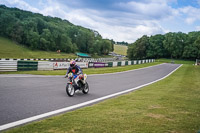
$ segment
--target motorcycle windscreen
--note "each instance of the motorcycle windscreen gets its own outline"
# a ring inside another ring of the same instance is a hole
[[[74,79],[76,79],[78,76],[79,75],[74,75]]]

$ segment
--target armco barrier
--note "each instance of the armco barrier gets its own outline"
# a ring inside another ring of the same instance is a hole
[[[125,65],[125,61],[121,61],[121,66],[124,66]]]
[[[114,67],[118,65],[118,62],[113,62],[113,67]]]
[[[113,67],[113,62],[108,62],[108,67]]]
[[[129,61],[125,61],[125,65],[129,65]]]
[[[132,60],[130,65],[134,65],[134,60],[133,62]]]
[[[4,60],[9,61],[14,61],[12,60],[17,61],[68,61],[73,60],[75,59],[61,58],[43,58],[29,59],[19,59],[13,58],[15,59],[11,58],[0,58],[0,61],[6,61]]]
[[[126,65],[132,65],[132,61],[126,61],[129,63]]]
[[[18,61],[17,64],[17,71],[24,71],[37,70],[38,68],[38,62],[32,61]]]
[[[117,66],[121,66],[121,62],[119,62],[118,61]]]
[[[17,71],[17,61],[1,60],[0,61],[0,71]]]
[[[108,67],[124,66],[125,65],[133,65],[146,63],[150,63],[155,61],[155,59],[146,59],[144,60],[139,60],[125,61],[112,62],[108,62]]]
[[[0,60],[0,71],[20,71],[37,70],[52,70],[63,69],[67,69],[69,66],[69,62],[63,62],[57,61],[59,62],[43,61],[32,61],[18,60],[20,61],[14,60]],[[77,62],[77,66],[78,65],[82,68],[103,67],[112,67],[119,66],[130,65],[134,65],[138,64],[154,62],[156,60],[154,59],[146,59],[144,60],[140,60],[124,61],[106,62]]]
[[[38,61],[38,70],[53,70],[53,62],[43,61]]]

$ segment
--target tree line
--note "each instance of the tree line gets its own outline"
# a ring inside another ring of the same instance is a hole
[[[114,41],[107,39],[103,39],[101,35],[96,31],[79,26],[74,25],[68,21],[55,17],[48,16],[44,16],[38,13],[33,13],[28,11],[24,11],[16,8],[9,8],[4,5],[0,5],[0,35],[8,38],[18,43],[26,46],[33,50],[55,51],[59,50],[62,52],[70,53],[81,52],[85,53],[102,55],[103,54],[108,54],[109,52],[114,50]]]
[[[128,42],[121,41],[123,42],[116,42],[117,45],[123,45],[128,46]]]
[[[181,32],[173,33],[175,32],[170,32],[164,35],[158,34],[153,36],[147,37],[149,36],[145,35],[140,38],[133,43],[128,46],[127,55],[129,59],[135,59],[154,58],[165,58],[184,59],[188,59],[192,60],[198,58],[200,58],[200,31],[193,31],[195,32],[190,32],[187,34]]]

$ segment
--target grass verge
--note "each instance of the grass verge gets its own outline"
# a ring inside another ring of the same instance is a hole
[[[144,133],[155,132],[183,133],[197,133],[200,129],[200,75],[200,66],[184,65],[169,77],[163,80],[148,86],[136,91],[111,99],[102,102],[95,105],[90,106],[86,107],[70,112],[39,121],[19,127],[6,131],[8,133],[24,133],[22,132],[31,133],[40,133],[38,132],[47,133],[80,133],[84,133],[93,132],[97,133],[106,132],[110,133],[115,132],[140,132]]]
[[[190,60],[185,60],[171,59],[166,59],[162,58],[160,59],[156,59],[156,62],[165,63],[172,63],[172,62],[176,64],[192,64],[190,65],[195,64],[195,59],[194,61]]]

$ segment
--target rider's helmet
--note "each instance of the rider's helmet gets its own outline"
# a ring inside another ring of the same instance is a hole
[[[76,63],[73,59],[71,62],[70,60],[70,67],[74,67]]]

